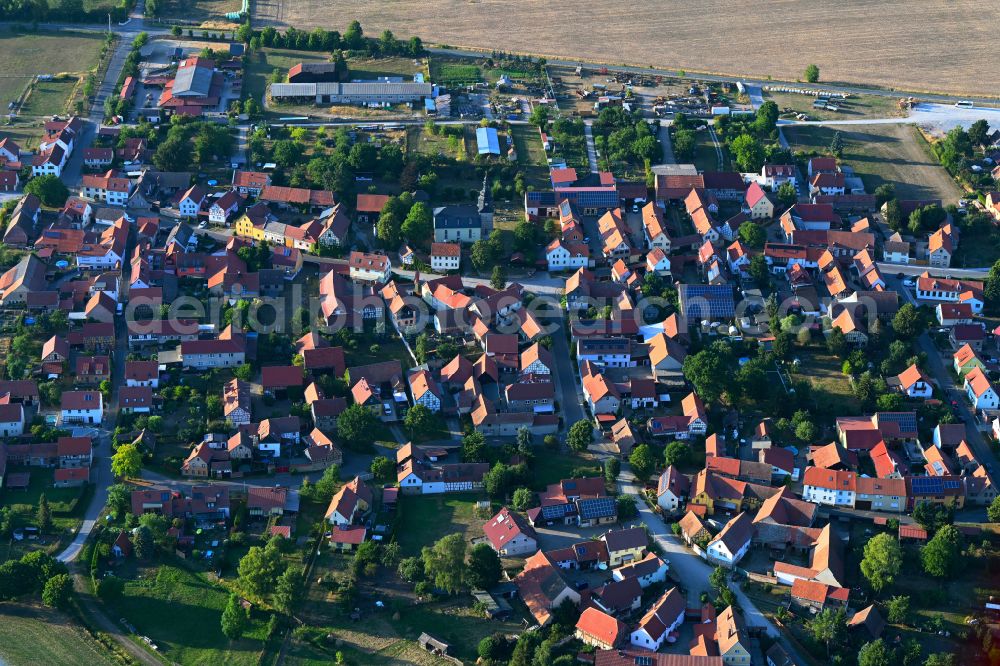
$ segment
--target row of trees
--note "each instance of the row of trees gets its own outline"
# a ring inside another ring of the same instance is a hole
[[[282,33],[270,25],[259,31],[254,31],[248,22],[242,26],[235,32],[235,37],[255,50],[263,47],[284,48],[302,50],[331,52],[344,50],[364,53],[371,56],[390,56],[394,55],[417,57],[424,54],[425,50],[421,39],[415,36],[405,40],[400,40],[389,30],[385,30],[377,37],[366,36],[360,23],[355,20],[350,23],[344,33],[317,28],[310,32],[292,28]]]

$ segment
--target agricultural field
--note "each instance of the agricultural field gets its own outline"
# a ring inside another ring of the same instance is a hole
[[[993,22],[983,20],[981,3],[940,0],[890,0],[879,4],[875,13],[867,0],[847,0],[836,4],[796,2],[793,8],[781,0],[693,3],[682,0],[639,0],[622,13],[620,4],[586,0],[573,4],[575,21],[559,23],[565,8],[543,0],[506,0],[458,5],[451,0],[430,0],[418,3],[389,0],[361,3],[350,0],[268,0],[254,4],[255,25],[293,26],[300,29],[345,27],[352,18],[360,21],[369,35],[389,28],[398,36],[418,35],[427,42],[581,59],[610,64],[632,64],[797,81],[810,61],[820,66],[821,80],[863,83],[905,89],[994,94],[1000,85],[1000,68],[982,68],[983,51],[969,46],[993,43]],[[773,33],[774,16],[781,16],[782,35],[762,50],[759,36]],[[330,17],[339,17],[339,26],[331,26]],[[725,35],[725,48],[720,48],[720,35]]]
[[[18,99],[34,76],[41,74],[56,75],[62,73],[70,73],[78,76],[96,66],[103,40],[97,33],[21,34],[0,30],[0,49],[5,55],[4,77],[0,77],[0,102],[4,105]],[[61,110],[62,106],[55,97],[57,90],[62,90],[67,97],[72,87],[61,82],[45,82],[43,86],[39,111],[30,106],[24,110],[27,115],[51,115],[51,109]]]
[[[903,199],[941,199],[945,204],[957,202],[961,195],[961,191],[947,172],[938,162],[916,127],[904,124],[868,125],[858,130],[839,128],[844,144],[842,162],[852,167],[864,181],[867,191],[872,192],[881,184],[890,183],[895,186],[897,196]],[[814,126],[784,126],[782,130],[793,151],[801,151],[807,154],[826,154],[837,128]]]
[[[40,663],[40,658],[44,654],[44,663],[50,666],[72,666],[83,663],[95,666],[109,666],[116,663],[102,648],[81,629],[70,622],[67,617],[51,609],[21,604],[5,603],[0,610],[0,663],[18,666]]]

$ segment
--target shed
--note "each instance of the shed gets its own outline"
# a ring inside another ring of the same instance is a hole
[[[433,637],[426,633],[422,633],[417,641],[423,649],[434,654],[447,655],[450,648],[450,645]]]

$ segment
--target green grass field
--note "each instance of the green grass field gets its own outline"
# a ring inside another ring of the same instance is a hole
[[[839,359],[824,352],[796,350],[796,355],[801,361],[798,371],[793,375],[793,379],[805,379],[810,382],[813,388],[813,397],[817,411],[832,416],[860,413],[860,405],[853,393],[849,378],[841,372],[841,363]]]
[[[4,77],[0,77],[0,101],[4,106],[18,97],[33,76],[41,74],[57,74],[65,72],[79,74],[87,71],[96,66],[102,42],[101,36],[95,33],[23,34],[17,34],[0,30],[0,52],[4,53]]]
[[[64,113],[66,101],[77,83],[77,78],[68,78],[51,81],[37,81],[27,103],[22,108],[22,114],[36,116],[49,116]]]
[[[225,588],[211,582],[204,577],[175,564],[163,564],[157,569],[146,570],[146,578],[127,581],[123,597],[112,604],[115,617],[123,617],[134,626],[139,634],[148,636],[159,646],[159,652],[172,662],[186,665],[195,664],[257,664],[262,645],[262,641],[246,638],[233,643],[223,636],[220,626],[220,618],[229,596]],[[263,632],[260,621],[254,621],[249,635],[263,638]]]
[[[599,463],[594,459],[584,457],[578,454],[567,452],[554,453],[538,448],[536,460],[534,465],[535,489],[543,490],[546,486],[571,477],[573,470],[580,468],[594,468],[594,474],[600,474],[597,470]]]
[[[483,80],[482,73],[477,66],[446,60],[432,59],[430,63],[430,70],[431,80],[435,83],[447,86],[462,86],[474,84]]]
[[[186,20],[195,21],[224,20],[227,13],[240,11],[241,5],[240,0],[167,0],[160,11],[160,16],[183,16]]]
[[[433,543],[444,536],[455,533],[464,533],[468,538],[481,535],[481,527],[486,522],[475,515],[475,502],[487,499],[484,493],[450,493],[445,496],[417,496],[405,495],[401,496],[397,511],[406,528],[400,532],[398,540],[404,557],[419,555],[422,547]]]
[[[12,666],[26,666],[34,664],[45,664],[49,666],[73,666],[84,663],[96,666],[103,666],[116,663],[103,650],[99,644],[92,639],[81,629],[73,624],[62,614],[47,608],[7,603],[0,606],[0,662]]]
[[[938,162],[916,127],[903,124],[865,125],[856,131],[846,126],[839,130],[844,143],[842,163],[852,168],[862,179],[868,192],[873,192],[880,184],[889,183],[894,185],[897,196],[902,199],[940,199],[944,204],[955,203],[962,193],[949,174]],[[793,151],[798,151],[801,163],[811,155],[828,154],[836,129],[831,127],[813,126],[786,126],[782,129]]]

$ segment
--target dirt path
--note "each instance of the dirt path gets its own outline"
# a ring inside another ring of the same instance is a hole
[[[114,640],[137,662],[146,666],[162,666],[163,662],[130,640],[118,624],[108,617],[100,603],[90,594],[85,576],[77,572],[73,572],[74,585],[81,608],[86,615],[93,628],[106,634]]]

